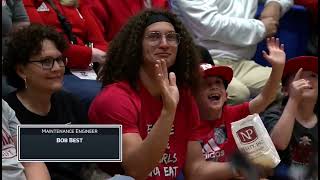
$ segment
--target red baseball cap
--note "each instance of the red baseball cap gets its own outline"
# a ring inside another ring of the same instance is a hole
[[[292,58],[288,60],[287,61],[284,68],[282,78],[282,83],[290,76],[294,74],[301,68],[303,68],[304,71],[310,71],[314,72],[318,74],[318,57],[312,56],[297,56],[299,57]]]
[[[201,65],[200,63],[200,72],[203,78],[205,78],[209,76],[218,76],[220,77],[229,84],[231,82],[233,75],[233,71],[230,67],[224,66],[215,66],[211,64],[206,63],[202,63]]]

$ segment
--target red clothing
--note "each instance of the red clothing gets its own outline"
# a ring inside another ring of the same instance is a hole
[[[230,106],[226,105],[224,106],[221,118],[216,120],[201,120],[201,123],[197,130],[197,135],[201,138],[202,142],[202,150],[204,157],[205,155],[206,160],[210,160],[218,162],[224,162],[229,161],[230,156],[237,150],[237,146],[233,137],[231,129],[231,123],[239,120],[244,118],[250,114],[249,109],[249,103],[247,102],[242,104],[234,106]]]
[[[89,6],[83,3],[79,0],[79,6],[77,9],[73,7],[64,6],[60,4],[59,0],[52,0],[55,4],[57,8],[68,20],[72,25],[72,31],[77,40],[78,44],[70,44],[70,48],[69,48],[63,53],[68,59],[68,67],[72,68],[81,69],[86,69],[91,62],[92,56],[92,51],[90,47],[85,46],[87,42],[92,42],[94,47],[99,49],[103,51],[107,51],[107,42],[103,39],[103,34],[95,20],[92,11]],[[66,39],[68,39],[64,32],[58,19],[56,13],[49,3],[43,0],[23,0],[24,5],[25,7],[31,23],[39,23],[49,25],[56,27],[57,31],[61,32],[65,35]]]
[[[105,38],[108,42],[112,40],[116,33],[120,31],[121,27],[127,22],[129,18],[135,15],[142,10],[145,9],[144,0],[94,0],[92,7],[93,11],[100,22],[100,26],[104,29]],[[152,4],[152,7],[157,8],[168,8],[168,4],[167,0],[151,0]]]
[[[123,129],[123,133],[139,133],[142,139],[145,139],[161,113],[162,105],[162,101],[155,99],[140,83],[141,90],[138,92],[134,90],[125,82],[121,82],[112,84],[104,88],[100,94],[98,94],[92,103],[89,112],[89,121],[98,124],[122,124]],[[196,126],[200,123],[198,111],[195,101],[191,95],[190,91],[180,90],[180,100],[178,105],[172,130],[169,139],[168,147],[167,147],[159,165],[152,171],[152,178],[149,174],[149,180],[168,179],[174,179],[181,170],[185,162],[188,140],[199,140],[193,133]]]

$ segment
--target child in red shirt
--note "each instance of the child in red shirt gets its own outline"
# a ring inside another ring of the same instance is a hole
[[[272,38],[267,40],[267,44],[269,52],[269,56],[266,52],[263,52],[264,58],[268,60],[272,66],[272,71],[268,81],[260,94],[250,101],[239,105],[232,106],[226,105],[227,95],[226,90],[227,86],[231,81],[233,76],[233,72],[231,68],[224,66],[214,66],[210,64],[201,64],[200,67],[203,78],[200,81],[200,87],[196,96],[196,100],[199,108],[201,124],[197,131],[202,140],[202,150],[203,154],[207,160],[221,162],[230,161],[230,158],[237,149],[231,130],[231,123],[246,117],[251,114],[258,113],[265,110],[265,109],[276,97],[278,87],[281,81],[281,78],[285,62],[285,53],[283,50],[283,45],[279,45],[279,39]]]

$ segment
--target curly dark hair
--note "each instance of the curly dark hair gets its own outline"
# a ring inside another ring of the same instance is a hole
[[[110,45],[106,58],[106,62],[98,74],[98,78],[102,83],[102,88],[109,84],[120,81],[127,81],[130,85],[132,87],[137,90],[137,81],[139,78],[139,71],[140,67],[143,62],[143,52],[142,45],[144,32],[148,25],[147,20],[154,15],[162,15],[169,19],[176,32],[180,34],[181,38],[177,53],[175,64],[168,70],[176,74],[178,87],[187,87],[193,90],[197,85],[197,81],[199,77],[199,61],[200,63],[199,53],[196,48],[191,36],[183,24],[179,21],[175,15],[168,11],[157,9],[149,9],[141,12],[137,15],[131,18],[125,26],[121,30],[113,40]]]
[[[53,41],[58,50],[62,53],[68,46],[68,45],[64,37],[52,27],[44,25],[36,24],[32,24],[29,26],[27,26],[11,34],[10,35],[9,40],[7,46],[8,50],[3,62],[3,71],[7,78],[8,84],[18,89],[19,90],[25,88],[24,80],[16,73],[16,67],[18,64],[25,65],[29,62],[29,58],[42,52],[42,42],[46,39]]]

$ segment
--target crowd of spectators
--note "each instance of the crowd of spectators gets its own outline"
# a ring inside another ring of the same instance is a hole
[[[309,24],[311,28],[317,27],[317,0],[300,1],[296,0],[249,0],[245,1],[235,0],[200,0],[196,1],[180,0],[2,0],[2,143],[2,178],[9,180],[18,179],[89,180],[113,178],[111,179],[235,179],[248,178],[248,173],[242,168],[235,164],[234,155],[239,150],[231,133],[231,123],[242,119],[251,114],[259,114],[281,158],[279,165],[272,169],[253,163],[260,178],[279,179],[304,179],[317,177],[317,174],[308,172],[312,163],[318,152],[318,105],[318,59],[316,55],[318,32],[312,30],[305,55],[286,60],[286,44],[276,37],[279,27],[280,20],[295,4],[302,5],[310,15]],[[16,127],[19,123],[26,124],[121,124],[123,128],[122,146],[123,159],[121,163],[97,163],[35,162],[21,163],[17,161],[16,144]],[[261,53],[271,67],[258,64],[254,58],[254,53]],[[265,40],[268,48],[261,52],[256,52],[257,45]],[[264,3],[264,8],[259,17],[255,19],[258,5]],[[9,152],[13,155],[6,156]]]

